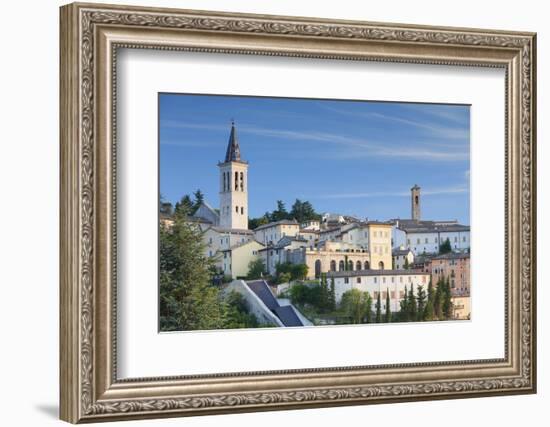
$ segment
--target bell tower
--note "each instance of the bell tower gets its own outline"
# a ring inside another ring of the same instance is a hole
[[[241,156],[234,122],[232,121],[231,129],[228,144],[224,161],[218,163],[220,174],[220,226],[224,228],[235,229],[248,229],[248,181],[247,177],[248,165],[246,161],[241,160]]]
[[[419,186],[415,184],[411,189],[411,218],[414,220],[419,221],[421,218],[420,195],[420,188]]]

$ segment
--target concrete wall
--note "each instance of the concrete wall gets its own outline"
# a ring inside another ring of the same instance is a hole
[[[258,296],[249,288],[243,280],[235,280],[229,284],[226,289],[226,293],[233,291],[238,292],[245,300],[248,308],[251,313],[255,315],[259,322],[273,325],[281,327],[285,327],[280,320],[272,311],[268,309]]]

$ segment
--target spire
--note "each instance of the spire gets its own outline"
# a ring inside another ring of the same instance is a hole
[[[225,158],[225,162],[241,161],[240,153],[240,149],[237,138],[236,134],[235,125],[234,121],[232,119],[232,125]]]

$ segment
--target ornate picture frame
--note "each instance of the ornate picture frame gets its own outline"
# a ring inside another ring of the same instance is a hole
[[[536,35],[531,33],[360,22],[76,3],[61,7],[60,120],[61,149],[60,260],[60,418],[71,423],[287,409],[530,393],[536,392],[536,118]],[[506,74],[505,167],[506,206],[505,217],[505,358],[499,359],[352,367],[316,368],[265,372],[223,373],[198,376],[125,379],[117,379],[116,288],[116,77],[115,69],[118,48],[174,50],[198,52],[426,64],[460,65],[503,68]]]

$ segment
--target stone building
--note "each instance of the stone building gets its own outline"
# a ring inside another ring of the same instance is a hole
[[[336,301],[339,302],[345,292],[353,289],[357,289],[363,292],[368,292],[375,302],[380,294],[382,309],[384,312],[386,308],[386,298],[389,291],[390,299],[390,308],[392,312],[398,312],[400,309],[400,302],[405,296],[405,291],[410,290],[411,286],[416,290],[419,285],[422,285],[426,290],[430,279],[430,274],[406,270],[357,270],[353,271],[344,271],[330,272],[326,275],[329,281],[334,277],[335,287]]]
[[[470,254],[466,253],[447,253],[433,258],[430,263],[429,266],[433,284],[435,285],[440,278],[449,279],[451,290],[453,296],[470,296]]]

